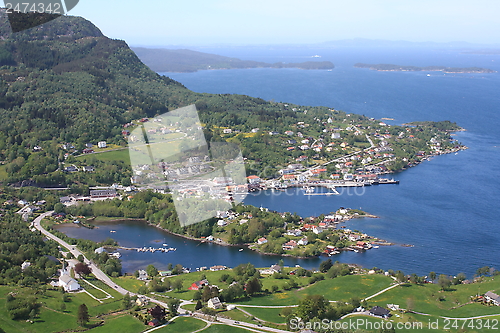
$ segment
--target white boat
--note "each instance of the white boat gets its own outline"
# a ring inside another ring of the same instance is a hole
[[[117,231],[113,230],[110,230],[110,233],[115,233]]]
[[[165,247],[169,245],[165,243],[161,244]]]
[[[427,73],[427,77],[430,77],[432,75],[428,74]]]
[[[374,249],[378,249],[380,247],[376,245],[377,246],[373,246]]]
[[[239,252],[243,251],[242,247],[241,249],[240,247]]]

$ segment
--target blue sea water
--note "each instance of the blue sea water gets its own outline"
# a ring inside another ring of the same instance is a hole
[[[339,196],[321,196],[307,197],[289,192],[272,195],[268,193],[247,196],[246,203],[279,211],[296,212],[305,217],[334,211],[340,207],[360,208],[381,218],[375,219],[357,219],[347,222],[347,227],[360,230],[399,245],[370,250],[364,253],[345,252],[333,258],[339,261],[386,269],[402,270],[406,273],[427,274],[431,271],[453,275],[463,271],[471,278],[477,268],[488,265],[500,269],[500,206],[498,202],[500,191],[500,93],[500,74],[448,74],[435,72],[385,72],[354,68],[353,63],[388,63],[419,66],[440,65],[451,67],[484,67],[500,71],[500,55],[484,55],[462,54],[459,50],[441,49],[368,49],[356,48],[334,49],[238,48],[201,49],[201,51],[246,59],[270,62],[297,62],[313,60],[330,60],[336,65],[334,70],[256,69],[201,71],[194,73],[162,73],[182,83],[190,89],[199,92],[244,94],[265,99],[307,105],[322,105],[349,112],[377,118],[394,118],[391,124],[428,120],[452,120],[468,130],[456,134],[456,138],[470,148],[459,153],[436,157],[411,169],[395,175],[401,184],[368,187],[356,194],[346,192]],[[132,271],[152,263],[163,269],[170,262],[179,263],[192,268],[220,264],[232,267],[244,262],[251,262],[258,266],[267,266],[278,261],[276,257],[260,255],[251,251],[189,241],[172,236],[142,224],[129,222],[117,224],[105,224],[94,230],[71,228],[64,229],[69,235],[100,240],[111,235],[125,246],[152,246],[160,241],[179,248],[174,254],[123,252],[124,271]],[[321,259],[301,260],[286,258],[284,263],[291,265],[300,264],[305,267],[317,267]],[[401,244],[411,244],[415,247],[402,247]],[[317,53],[322,58],[310,58]],[[111,228],[117,232],[110,235]]]
[[[270,62],[293,62],[313,60],[330,60],[336,65],[334,70],[256,69],[201,71],[194,73],[168,73],[169,77],[179,81],[194,91],[216,93],[239,93],[270,100],[289,102],[305,105],[320,105],[377,118],[394,118],[393,124],[426,120],[451,120],[468,130],[455,136],[470,149],[456,154],[437,157],[416,167],[396,175],[401,185],[370,187],[363,195],[317,196],[307,199],[301,194],[293,196],[252,196],[247,198],[246,203],[281,211],[295,211],[302,215],[316,215],[334,210],[341,206],[363,209],[381,218],[375,219],[352,220],[348,226],[399,244],[413,244],[411,248],[398,246],[386,247],[360,254],[349,252],[337,256],[341,261],[358,263],[368,267],[390,268],[423,274],[433,271],[448,274],[466,273],[471,277],[477,268],[486,265],[500,268],[500,207],[499,203],[500,185],[500,74],[449,74],[436,72],[399,72],[380,72],[352,67],[356,62],[422,66],[437,65],[452,67],[482,67],[500,71],[500,55],[483,55],[465,54],[457,50],[427,49],[367,49],[357,48],[335,49],[216,49],[203,51],[242,58]],[[310,58],[317,53],[322,58]]]

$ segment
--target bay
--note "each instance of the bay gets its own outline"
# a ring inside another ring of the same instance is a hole
[[[332,49],[316,48],[302,49],[262,48],[222,48],[201,50],[223,55],[268,62],[294,62],[311,60],[311,56],[317,54],[323,56],[318,60],[331,60],[337,67],[331,71],[310,71],[295,69],[254,69],[201,71],[194,73],[160,73],[175,79],[194,91],[214,93],[238,93],[271,100],[307,105],[323,105],[376,118],[394,118],[391,124],[428,120],[452,120],[468,130],[455,136],[470,149],[455,154],[437,157],[414,168],[395,175],[401,184],[366,187],[362,193],[344,193],[339,196],[304,196],[300,193],[261,194],[248,196],[245,203],[278,211],[296,212],[303,216],[317,215],[335,210],[341,206],[361,209],[381,217],[377,219],[358,219],[348,222],[347,226],[399,244],[411,244],[415,247],[390,246],[361,253],[346,252],[336,256],[335,260],[386,269],[402,270],[406,273],[427,274],[431,271],[453,275],[463,271],[471,278],[477,268],[487,265],[500,269],[499,261],[500,209],[498,202],[500,183],[498,179],[500,164],[500,117],[500,74],[450,74],[431,72],[429,77],[426,72],[380,72],[354,68],[353,64],[357,62],[423,66],[438,65],[453,67],[482,67],[500,70],[500,56],[463,54],[459,50],[437,49],[362,49],[358,48]],[[112,236],[124,246],[143,247],[157,239],[179,249],[174,253],[156,253],[148,254],[125,251],[122,257],[125,271],[132,271],[152,263],[161,268],[171,261],[191,268],[219,264],[233,267],[242,262],[251,262],[258,266],[269,266],[280,258],[261,255],[251,251],[189,241],[164,233],[153,227],[134,222],[109,225],[118,232],[110,234],[107,224],[87,232],[82,228],[63,231],[78,237],[88,238]],[[305,267],[317,267],[321,259],[297,260],[285,258],[287,266],[299,263]]]

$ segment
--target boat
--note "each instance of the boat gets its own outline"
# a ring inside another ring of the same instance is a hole
[[[378,249],[380,247],[376,245],[371,248],[375,249]]]
[[[319,55],[316,55],[312,56],[312,58],[321,58],[321,56]]]
[[[306,194],[307,193],[313,193],[314,191],[314,187],[312,187],[304,186],[303,188]]]
[[[161,244],[165,247],[169,245],[165,243]]]
[[[240,247],[239,252],[243,251],[243,248],[241,248]]]
[[[113,230],[110,230],[110,233],[115,233],[117,231]]]
[[[427,73],[427,77],[430,77],[432,75],[428,74]]]

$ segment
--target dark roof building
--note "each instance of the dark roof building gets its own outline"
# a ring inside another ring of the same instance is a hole
[[[369,311],[371,315],[383,318],[387,318],[390,316],[390,312],[389,310],[379,306],[374,306],[374,307],[369,310],[371,311]]]

